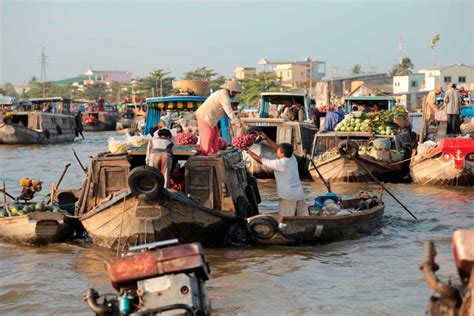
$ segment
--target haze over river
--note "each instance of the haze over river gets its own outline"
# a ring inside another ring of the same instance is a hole
[[[372,235],[332,244],[298,247],[252,247],[204,250],[211,267],[211,280],[207,283],[215,314],[246,315],[422,315],[431,293],[418,267],[423,258],[423,242],[430,239],[435,241],[438,251],[437,260],[441,268],[438,274],[445,281],[450,275],[457,279],[451,248],[451,235],[455,229],[474,227],[474,188],[454,188],[426,187],[409,184],[389,184],[388,186],[420,220],[415,221],[391,198],[385,194],[384,198],[387,205],[381,229]],[[80,242],[38,248],[0,242],[0,315],[92,315],[83,301],[84,292],[92,287],[104,293],[114,292],[104,271],[103,260],[115,255],[113,251]],[[72,163],[60,188],[79,188],[84,175],[72,155],[71,147],[75,148],[83,162],[88,164],[88,156],[107,149],[107,139],[115,133],[102,133],[85,133],[86,139],[65,145],[35,146],[0,146],[0,180],[5,179],[8,191],[15,195],[19,193],[19,179],[24,176],[44,180],[43,194],[49,191],[51,183],[57,180],[65,164]],[[274,181],[264,181],[259,183],[263,201],[261,213],[277,209],[276,189]],[[333,185],[333,191],[342,194],[355,194],[367,188],[379,191],[377,185]],[[317,193],[325,193],[324,187],[318,183],[306,182],[304,186],[310,202]]]

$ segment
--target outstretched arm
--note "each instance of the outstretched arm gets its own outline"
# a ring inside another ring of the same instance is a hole
[[[249,149],[246,149],[246,152],[256,161],[260,164],[262,164],[262,160],[261,157]]]
[[[275,142],[268,137],[265,133],[262,132],[258,134],[262,137],[262,139],[267,141],[268,144],[276,153],[279,147]]]

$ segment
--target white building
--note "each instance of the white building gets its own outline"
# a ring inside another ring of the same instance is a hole
[[[420,90],[427,91],[433,91],[438,85],[444,89],[451,83],[455,83],[459,89],[462,85],[466,90],[474,90],[474,67],[462,64],[454,64],[445,66],[435,69],[425,69],[418,71],[425,76],[423,85],[421,86]]]
[[[396,99],[398,105],[403,105],[409,110],[414,110],[422,107],[422,102],[427,93],[427,91],[420,89],[424,88],[425,82],[425,74],[420,73],[403,76],[393,76],[393,95]]]
[[[254,67],[238,67],[234,69],[235,77],[236,79],[240,80],[244,80],[255,75],[256,75],[256,68]]]
[[[317,80],[321,80],[326,74],[326,63],[323,61],[312,60],[310,57],[302,61],[278,60],[272,60],[262,59],[257,63],[264,66],[264,71],[273,71],[278,79],[281,80],[282,85],[288,87],[295,87],[299,84],[309,83],[312,79],[313,85]],[[312,71],[312,77],[311,74],[311,69]]]

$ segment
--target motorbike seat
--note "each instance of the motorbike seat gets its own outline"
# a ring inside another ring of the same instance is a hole
[[[467,283],[472,270],[474,266],[474,230],[458,230],[454,232],[452,241],[453,243],[453,248],[456,265],[460,276],[463,283]]]

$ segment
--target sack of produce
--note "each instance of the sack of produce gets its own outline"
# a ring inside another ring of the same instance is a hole
[[[192,145],[197,144],[198,139],[195,134],[191,133],[178,133],[176,136],[176,143],[179,145]]]
[[[248,134],[239,136],[233,138],[232,143],[234,146],[240,149],[245,149],[253,145],[255,142],[257,138],[254,134]]]
[[[123,153],[127,151],[128,149],[128,147],[126,143],[126,140],[122,140],[117,137],[110,137],[108,140],[108,150],[112,153]]]
[[[128,146],[137,147],[146,147],[148,143],[148,138],[144,136],[140,136],[136,135],[138,136],[128,136],[126,142],[130,145]]]

